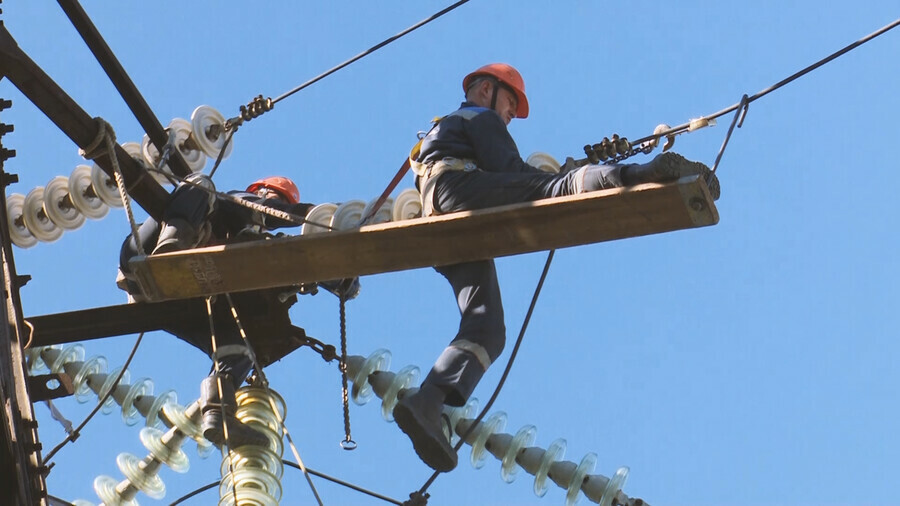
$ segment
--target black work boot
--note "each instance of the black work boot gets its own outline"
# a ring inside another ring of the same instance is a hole
[[[431,468],[440,472],[449,472],[457,466],[457,455],[450,443],[442,427],[442,415],[444,394],[438,387],[423,385],[419,391],[411,395],[404,396],[394,408],[393,413],[396,422],[402,431],[411,439],[414,449],[419,457]]]
[[[621,176],[622,181],[625,186],[631,186],[646,183],[660,183],[674,181],[682,177],[693,175],[700,175],[707,183],[710,193],[715,201],[719,198],[720,191],[719,180],[704,163],[690,161],[677,153],[669,152],[658,155],[647,164],[622,165]]]
[[[201,406],[202,420],[201,427],[204,437],[217,446],[221,447],[227,443],[230,448],[235,448],[249,444],[260,446],[267,446],[269,441],[265,435],[240,421],[235,416],[236,407],[235,390],[232,378],[226,374],[220,374],[207,377],[201,382]],[[224,434],[227,428],[227,442]]]
[[[178,218],[173,218],[163,224],[155,247],[152,254],[157,254],[178,251],[192,248],[197,245],[199,238],[199,234],[197,228],[184,219]]]

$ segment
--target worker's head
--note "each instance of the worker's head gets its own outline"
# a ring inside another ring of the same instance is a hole
[[[463,81],[463,88],[466,94],[466,99],[480,106],[490,108],[496,111],[507,124],[515,117],[524,118],[528,117],[529,109],[524,82],[519,72],[513,67],[504,63],[494,63],[483,66],[467,75]]]
[[[254,193],[264,198],[278,198],[290,204],[298,204],[300,200],[300,193],[298,188],[294,182],[288,178],[280,176],[271,176],[259,180],[249,185],[246,190],[247,192]]]

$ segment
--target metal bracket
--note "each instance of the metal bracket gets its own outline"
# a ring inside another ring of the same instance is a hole
[[[53,373],[44,375],[30,376],[28,379],[28,388],[33,402],[39,402],[73,395],[74,391],[73,383],[71,378],[68,374],[62,373]]]

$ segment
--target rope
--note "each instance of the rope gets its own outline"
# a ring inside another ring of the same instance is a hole
[[[342,389],[342,401],[345,438],[340,444],[344,450],[354,450],[357,446],[356,442],[352,439],[351,433],[349,409],[348,382],[347,369],[347,343],[346,320],[346,296],[342,290],[339,295],[340,329],[341,351],[341,359],[339,365],[341,373]]]
[[[43,459],[44,463],[49,462],[52,457],[63,447],[70,442],[74,442],[80,435],[80,432],[86,425],[96,414],[117,388],[120,382],[132,360],[143,338],[144,334],[142,331],[139,335],[125,363],[121,369],[110,389],[103,396],[98,403],[85,419],[60,443],[49,452]]]
[[[475,429],[480,423],[492,406],[499,394],[510,372],[524,337],[528,325],[546,278],[556,250],[551,250],[548,254],[543,270],[524,319],[518,336],[506,366],[499,381],[497,386],[489,400],[466,432],[462,435],[454,448],[454,452],[458,453],[466,439]],[[415,496],[424,497],[427,490],[441,472],[435,471],[419,490],[411,494],[411,498]],[[451,426],[450,431],[454,430]]]

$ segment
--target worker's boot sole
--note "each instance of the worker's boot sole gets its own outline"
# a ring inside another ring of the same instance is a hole
[[[252,445],[264,447],[268,446],[269,440],[264,434],[240,422],[237,418],[231,417],[226,417],[228,437],[226,441],[221,412],[213,411],[203,414],[202,428],[203,436],[208,440],[217,446],[221,447],[226,445],[230,448],[237,448],[246,445]]]
[[[623,177],[623,182],[628,186],[646,183],[660,183],[671,182],[687,176],[698,175],[706,182],[711,196],[714,200],[718,200],[720,193],[720,184],[715,174],[703,163],[691,161],[676,153],[669,152],[660,154],[647,164],[628,166]]]
[[[437,424],[431,423],[409,402],[410,397],[402,398],[392,412],[398,426],[412,441],[414,449],[421,460],[434,470],[441,472],[449,472],[457,466],[457,454],[450,445],[439,422]]]

